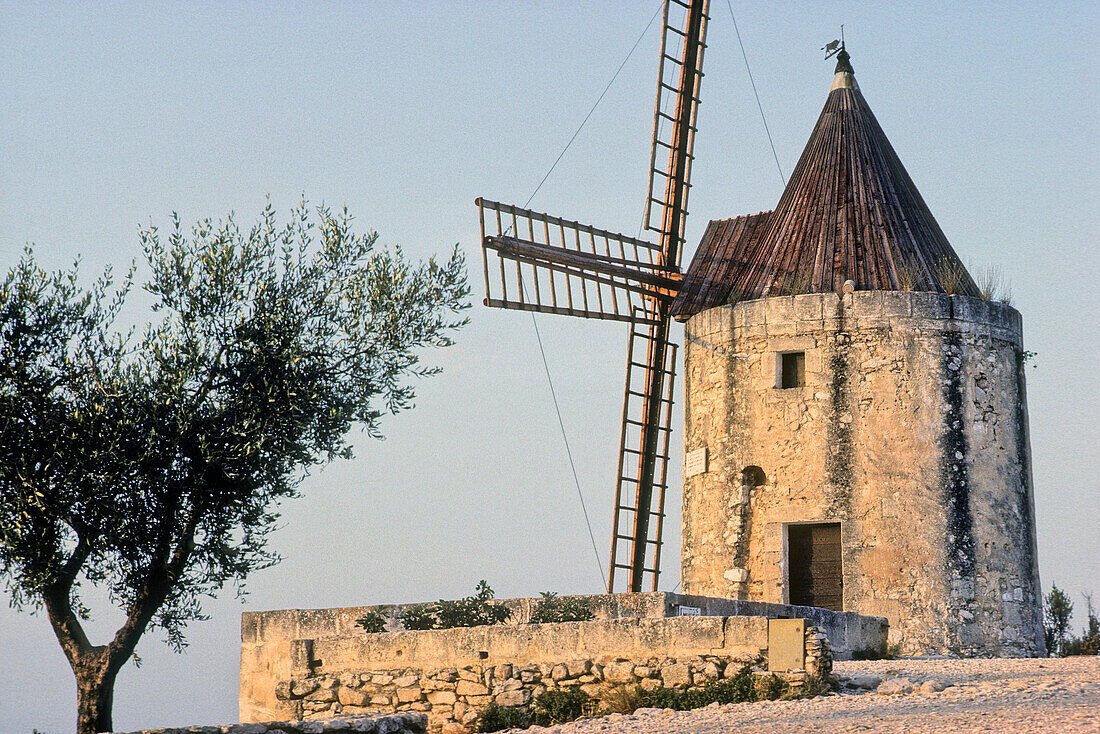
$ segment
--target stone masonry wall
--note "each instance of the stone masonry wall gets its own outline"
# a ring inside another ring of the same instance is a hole
[[[386,715],[348,715],[322,720],[310,720],[278,721],[217,726],[197,726],[141,730],[129,734],[426,734],[428,718],[424,713],[406,712]]]
[[[602,703],[617,687],[638,686],[645,691],[662,687],[682,689],[697,688],[734,675],[744,666],[759,662],[759,654],[745,649],[738,653],[730,652],[673,657],[607,655],[527,663],[470,664],[439,669],[417,667],[385,668],[364,660],[339,672],[311,675],[279,682],[275,688],[278,700],[292,706],[298,718],[317,719],[370,711],[395,712],[427,712],[430,730],[453,734],[474,730],[480,713],[491,703],[508,707],[529,707],[537,696],[546,691],[578,688],[593,700],[593,714],[599,711]],[[825,633],[809,625],[805,634],[805,668],[782,673],[796,688],[809,676],[829,676],[832,663]],[[553,628],[561,625],[538,625]]]
[[[789,602],[787,528],[800,522],[840,522],[844,610],[889,618],[892,638],[908,653],[951,653],[969,655],[1034,655],[1043,653],[1020,316],[1012,307],[979,299],[930,293],[858,292],[771,298],[711,309],[688,320],[685,335],[685,453],[706,450],[706,471],[684,479],[682,575],[685,593],[779,603]],[[784,352],[805,353],[805,386],[778,388],[777,366]]]

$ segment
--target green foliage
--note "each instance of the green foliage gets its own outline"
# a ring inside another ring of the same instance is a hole
[[[138,232],[151,275],[145,286],[156,318],[137,334],[114,325],[131,288],[134,269],[114,289],[110,269],[86,289],[79,284],[77,269],[49,274],[38,266],[30,248],[0,284],[0,572],[15,605],[46,606],[70,663],[94,658],[111,681],[147,626],[163,628],[171,646],[181,648],[186,622],[203,618],[200,601],[231,583],[239,590],[248,574],[280,560],[266,542],[277,521],[279,504],[292,497],[309,467],[352,454],[345,436],[355,424],[378,438],[382,415],[411,407],[412,380],[438,371],[419,364],[422,348],[448,346],[468,294],[463,260],[457,249],[447,261],[410,264],[399,251],[375,251],[376,234],[355,234],[349,213],[301,205],[280,226],[270,205],[253,227],[242,231],[231,217],[217,224],[205,219],[186,232],[175,215],[166,234],[153,225]],[[100,654],[85,637],[79,621],[89,613],[80,596],[82,582],[102,587],[126,620],[109,646]],[[108,725],[79,720],[78,729]]]
[[[434,615],[434,606],[431,604],[415,604],[406,607],[399,616],[399,618],[405,630],[426,630],[435,629],[437,625],[437,621]]]
[[[1068,596],[1054,584],[1051,590],[1044,599],[1044,638],[1049,655],[1053,656],[1064,653],[1063,648],[1068,634],[1073,605]]]
[[[371,610],[356,620],[355,625],[361,628],[368,633],[380,633],[385,631],[385,619],[379,611],[375,610]]]
[[[499,624],[509,620],[512,611],[502,605],[489,603],[494,597],[494,593],[484,579],[477,584],[475,595],[459,600],[440,600],[437,605],[436,613],[438,620],[438,629],[444,629]]]
[[[616,686],[607,691],[602,700],[602,712],[607,713],[614,713],[631,714],[636,710],[646,705],[647,694],[640,686],[635,685],[631,686]]]
[[[530,724],[530,715],[523,708],[501,706],[494,702],[490,702],[477,720],[477,732],[495,732],[512,728],[527,728]]]
[[[1087,622],[1080,638],[1069,634],[1063,644],[1061,653],[1065,656],[1077,656],[1081,655],[1092,656],[1100,654],[1100,621],[1095,614],[1092,601],[1092,593],[1083,594],[1087,605]]]
[[[579,598],[561,598],[554,592],[546,591],[541,593],[541,597],[530,619],[530,623],[554,623],[580,621],[587,621],[593,619],[593,613],[587,601]]]
[[[533,704],[532,718],[534,723],[540,726],[554,726],[572,721],[584,715],[593,715],[597,702],[578,688],[561,688],[545,691],[536,697]]]
[[[781,696],[782,699],[788,700],[812,698],[829,692],[833,687],[830,682],[821,677],[812,676],[806,678],[801,687],[789,687],[788,692]]]
[[[755,684],[755,693],[757,700],[777,700],[788,693],[790,689],[789,683],[773,673],[759,678]]]
[[[485,580],[480,580],[474,595],[460,600],[442,600],[433,604],[410,605],[399,617],[405,629],[416,630],[445,629],[505,623],[511,617],[511,610],[499,604],[493,604],[494,593]]]
[[[765,676],[755,676],[750,666],[744,666],[731,678],[711,682],[701,688],[678,689],[659,687],[641,694],[641,699],[634,708],[645,707],[679,710],[687,710],[704,707],[712,703],[724,704],[770,700],[814,697],[830,689],[828,682],[818,678],[807,678],[801,687],[795,688],[778,676],[772,674]]]

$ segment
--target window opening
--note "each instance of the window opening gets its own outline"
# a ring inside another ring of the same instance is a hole
[[[781,363],[780,368],[780,377],[779,388],[793,388],[805,386],[805,352],[789,352],[780,354]]]

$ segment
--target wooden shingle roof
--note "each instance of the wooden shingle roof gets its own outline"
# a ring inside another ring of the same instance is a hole
[[[845,280],[854,280],[857,290],[914,290],[979,295],[979,290],[952,248],[882,130],[856,84],[846,52],[841,51],[831,91],[812,134],[774,212],[711,222],[685,275],[684,282],[671,311],[681,321],[706,308],[733,301],[799,293],[840,291]]]

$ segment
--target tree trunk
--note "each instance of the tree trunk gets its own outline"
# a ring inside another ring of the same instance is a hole
[[[113,693],[119,666],[112,665],[106,648],[99,648],[84,657],[91,658],[79,662],[74,668],[77,680],[77,734],[97,734],[114,731],[112,719]]]

